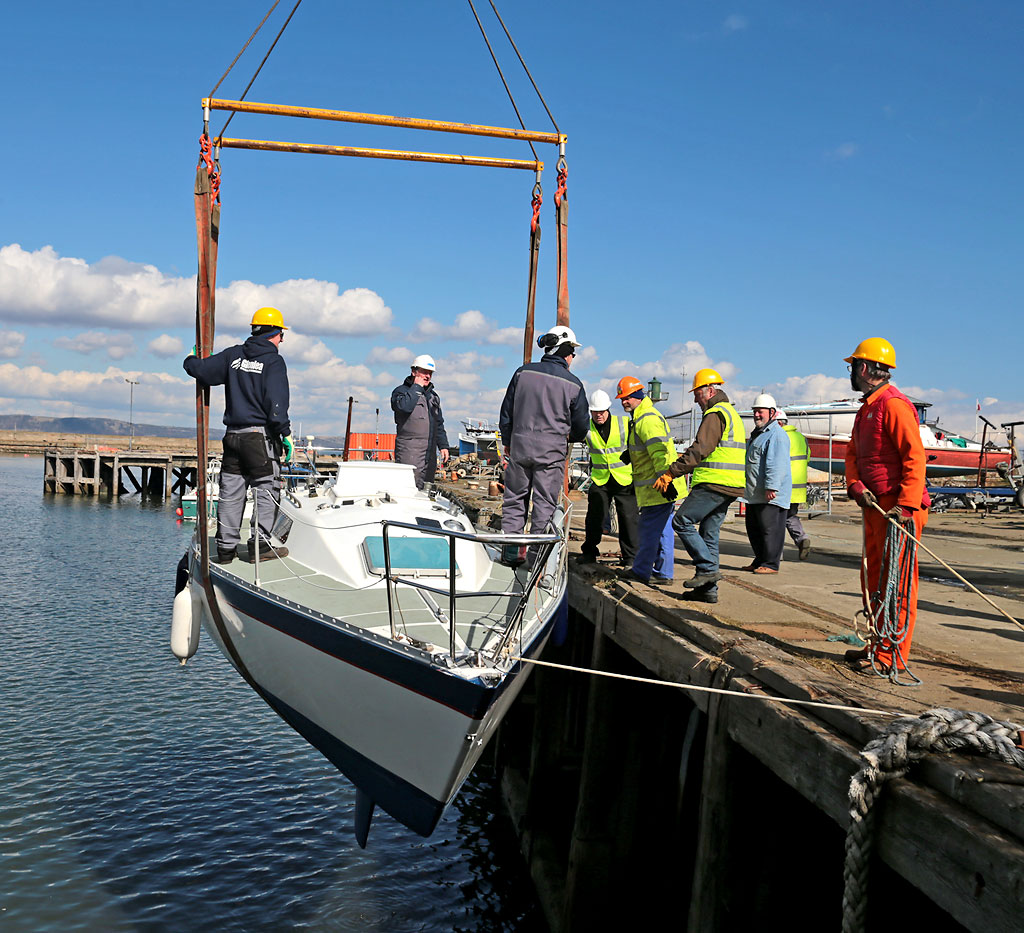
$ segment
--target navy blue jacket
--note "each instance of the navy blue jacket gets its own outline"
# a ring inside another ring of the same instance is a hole
[[[289,388],[286,365],[277,348],[267,336],[251,336],[243,344],[230,347],[205,359],[193,355],[186,358],[183,363],[184,370],[198,381],[208,386],[225,385],[225,410],[223,420],[228,429],[243,427],[264,426],[272,436],[283,437],[290,435],[291,431],[288,413],[289,401]]]
[[[515,372],[508,386],[500,409],[499,426],[504,451],[516,461],[545,465],[557,463],[565,458],[569,443],[583,441],[589,432],[590,413],[583,385],[577,377],[571,373],[565,360],[552,354],[545,354],[539,362],[526,364]]]

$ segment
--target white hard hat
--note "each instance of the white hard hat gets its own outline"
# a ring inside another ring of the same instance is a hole
[[[605,411],[610,409],[611,405],[611,399],[606,391],[599,389],[590,394],[589,407],[591,411]]]
[[[544,349],[545,353],[550,353],[559,347],[569,343],[574,349],[582,345],[576,340],[576,336],[573,330],[567,326],[561,325],[557,325],[538,338],[537,342],[540,347]]]
[[[777,409],[776,420],[781,421],[788,421],[788,415],[784,409]]]
[[[776,401],[772,395],[765,393],[760,393],[754,400],[752,408],[768,408],[777,409]]]
[[[427,370],[431,372],[434,372],[436,368],[434,360],[430,355],[422,354],[416,357],[412,362],[411,367]]]

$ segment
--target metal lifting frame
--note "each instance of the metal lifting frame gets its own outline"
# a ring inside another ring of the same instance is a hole
[[[204,112],[216,110],[297,117],[322,120],[387,126],[547,143],[564,146],[566,134],[407,117],[210,98],[202,98]],[[471,156],[452,154],[350,147],[265,140],[218,138],[214,142],[217,147],[336,155],[356,157],[458,164],[530,170],[539,173],[545,168],[542,161]]]

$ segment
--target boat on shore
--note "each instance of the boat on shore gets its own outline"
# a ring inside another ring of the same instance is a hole
[[[465,419],[462,423],[462,429],[459,433],[458,456],[475,455],[479,460],[487,462],[495,462],[499,457],[499,431],[496,423],[488,421]]]
[[[998,446],[990,442],[985,445],[940,427],[937,420],[928,420],[927,413],[930,403],[911,398],[918,413],[920,434],[926,455],[926,477],[931,478],[966,476],[989,470],[1000,470],[999,464],[1011,462],[1012,455],[1010,446]],[[809,466],[815,469],[841,475],[845,473],[845,458],[855,415],[861,404],[859,399],[852,398],[807,405],[785,405],[789,422],[800,430],[807,439],[809,451]]]
[[[313,474],[284,493],[272,543],[288,556],[253,562],[247,553],[226,564],[210,564],[207,589],[201,567],[199,531],[183,561],[172,629],[172,649],[183,662],[195,652],[200,621],[242,677],[282,718],[351,780],[357,790],[356,837],[364,846],[375,805],[421,835],[429,835],[469,774],[524,682],[532,659],[539,655],[566,608],[568,505],[557,512],[549,534],[510,536],[477,531],[457,502],[415,488],[413,466],[359,461],[336,464],[329,475]],[[499,561],[503,544],[529,545],[532,561],[512,569]]]

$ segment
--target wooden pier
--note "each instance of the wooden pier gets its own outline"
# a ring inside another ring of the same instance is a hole
[[[196,487],[197,461],[193,446],[192,451],[160,452],[66,448],[47,448],[44,453],[44,492],[56,494],[97,496],[106,495],[115,497],[128,493],[167,498],[187,492]]]
[[[705,932],[741,929],[839,930],[843,921],[843,865],[850,776],[863,764],[858,751],[893,719],[865,712],[781,705],[757,697],[777,696],[916,714],[935,706],[981,711],[998,719],[1024,722],[1024,634],[992,613],[941,582],[924,582],[935,570],[923,567],[921,607],[912,662],[926,684],[913,689],[847,670],[840,659],[847,644],[827,642],[827,635],[851,630],[846,604],[858,601],[856,523],[807,524],[817,546],[810,563],[788,563],[769,583],[737,571],[749,557],[738,520],[724,525],[720,605],[684,602],[681,581],[693,571],[677,551],[676,582],[667,592],[614,580],[602,570],[573,569],[570,579],[571,631],[565,645],[549,648],[543,659],[575,667],[727,690],[738,695],[709,694],[540,666],[501,728],[495,754],[502,790],[550,928],[558,933],[588,929],[681,929]],[[991,759],[935,753],[886,787],[876,817],[866,928],[871,931],[927,930],[1018,931],[1024,926],[1024,771]],[[1000,525],[975,523],[966,545],[959,531],[935,528],[931,546],[942,549],[945,534],[968,554],[982,544],[967,577],[1011,595],[999,601],[1020,618],[1021,559],[1012,545],[1024,522]]]

